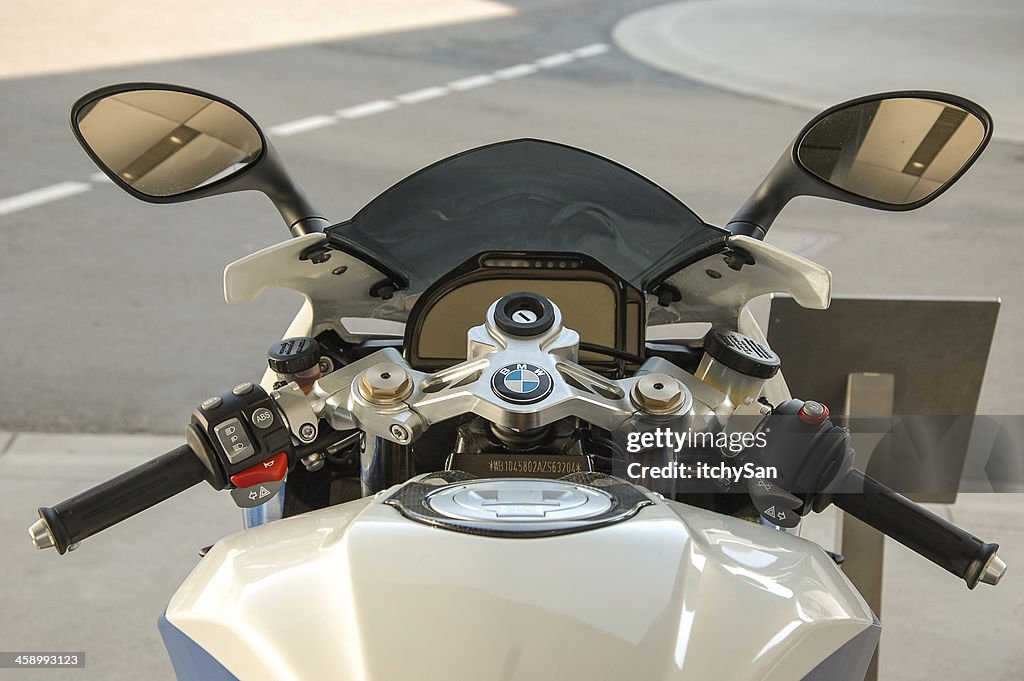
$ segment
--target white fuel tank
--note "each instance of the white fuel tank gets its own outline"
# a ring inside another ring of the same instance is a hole
[[[586,483],[518,479],[446,482],[435,477],[414,481],[379,495],[264,525],[222,539],[209,552],[170,601],[166,619],[239,679],[374,681],[565,680],[795,680],[817,678],[827,657],[844,648],[833,661],[855,678],[877,640],[877,623],[867,605],[825,552],[814,543],[755,524],[662,499],[612,478]],[[850,653],[853,638],[868,642]]]

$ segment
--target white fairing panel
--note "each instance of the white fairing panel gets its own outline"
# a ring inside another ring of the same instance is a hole
[[[742,309],[757,296],[773,293],[789,294],[800,306],[811,309],[827,309],[831,299],[831,273],[821,265],[762,241],[736,234],[728,239],[729,246],[751,255],[756,264],[746,265],[738,272],[728,266],[722,253],[709,256],[673,274],[666,281],[680,292],[680,300],[667,307],[649,304],[648,325],[685,322],[708,322],[734,329]]]
[[[378,498],[361,500],[247,530],[217,542],[174,596],[167,610],[167,619],[241,679],[377,681],[562,680],[798,680],[873,622],[872,614],[858,593],[818,546],[801,538],[672,502],[658,501],[629,520],[601,528],[545,538],[495,538],[441,529],[408,520]]]
[[[329,329],[338,330],[339,319],[346,316],[406,319],[410,303],[399,290],[386,302],[369,294],[373,284],[387,279],[385,275],[359,258],[340,250],[330,250],[329,259],[317,261],[300,259],[302,254],[325,244],[326,238],[323,233],[313,233],[279,243],[247,256],[228,265],[224,273],[225,300],[230,303],[248,303],[266,289],[279,288],[296,291],[305,297],[310,308],[311,328],[314,333]]]

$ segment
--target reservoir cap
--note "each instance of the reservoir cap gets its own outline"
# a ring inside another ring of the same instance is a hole
[[[770,378],[779,372],[781,361],[777,354],[766,345],[735,331],[730,330],[712,329],[704,336],[704,349],[707,354],[725,366],[747,376],[765,379]]]
[[[319,363],[320,357],[320,349],[316,340],[308,337],[298,337],[280,340],[268,349],[268,363],[271,369],[280,374],[294,374],[311,369]]]

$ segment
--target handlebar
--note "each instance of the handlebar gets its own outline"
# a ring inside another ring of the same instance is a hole
[[[837,493],[832,503],[847,513],[895,540],[965,581],[969,589],[974,589],[979,582],[996,585],[1005,571],[1006,565],[997,555],[998,544],[986,543],[929,511],[860,471],[855,469],[846,476],[842,489],[863,489],[862,493]]]
[[[207,479],[219,490],[226,486],[225,476],[245,469],[268,452],[289,451],[293,462],[305,454],[293,447],[288,428],[265,405],[270,399],[265,392],[254,390],[250,383],[247,390],[236,390],[195,411],[189,433],[197,433],[194,446],[184,445],[51,507],[38,508],[39,519],[28,531],[37,548],[54,548],[62,555],[81,541]],[[836,506],[964,580],[971,590],[979,583],[997,584],[1007,565],[997,556],[998,544],[984,542],[925,509],[859,471],[850,468],[833,494],[824,494],[814,505],[831,500]],[[223,438],[237,429],[231,451],[249,449],[245,459],[234,460]],[[241,419],[251,423],[262,410],[262,425],[250,429],[256,440],[245,439]],[[843,455],[836,465],[827,467],[834,472],[853,452],[844,445],[834,449]],[[370,356],[347,368],[363,370],[361,362],[379,362],[380,357]],[[310,440],[305,447],[321,449],[327,442]],[[209,448],[215,441],[225,450]],[[811,431],[818,429],[821,421],[810,425]],[[341,431],[333,431],[334,437],[346,435]],[[231,430],[218,432],[226,423]],[[203,417],[197,429],[197,413]],[[832,460],[815,455],[814,460]],[[221,469],[219,478],[213,469]],[[813,442],[825,441],[819,436]]]
[[[105,529],[196,485],[205,479],[206,468],[187,443],[60,503],[52,507],[42,507],[37,510],[40,518],[29,530],[36,548],[55,548],[59,554],[63,554],[79,542]]]

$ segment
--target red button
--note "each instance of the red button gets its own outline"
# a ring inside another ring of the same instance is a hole
[[[286,452],[281,452],[262,462],[231,476],[230,481],[238,488],[244,488],[263,483],[278,481],[284,478],[287,468],[288,461]]]
[[[829,411],[827,405],[812,401],[806,401],[798,413],[798,417],[806,424],[814,426],[819,425],[829,418]]]

